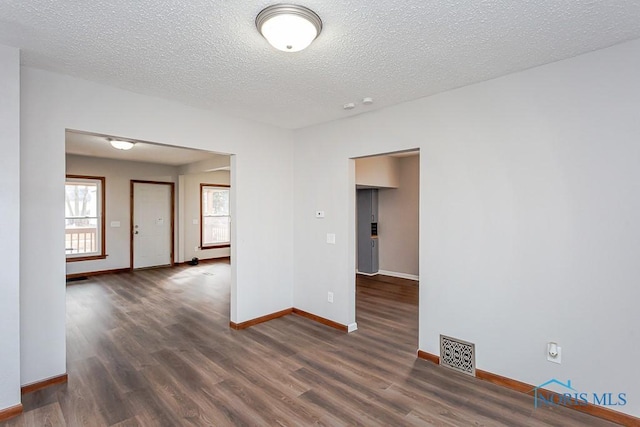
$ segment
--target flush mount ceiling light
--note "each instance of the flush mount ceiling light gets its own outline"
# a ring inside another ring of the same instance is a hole
[[[128,150],[132,149],[135,144],[134,142],[127,141],[108,138],[108,140],[113,148],[120,150]]]
[[[297,52],[302,50],[309,46],[320,33],[322,29],[322,22],[319,16],[311,10],[303,6],[287,4],[279,4],[270,6],[261,11],[256,18],[256,26],[258,30],[272,46],[279,50],[287,52]]]

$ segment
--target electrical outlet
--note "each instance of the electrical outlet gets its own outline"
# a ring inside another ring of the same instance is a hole
[[[194,249],[194,251],[197,251],[195,252],[199,251],[199,247],[196,246]]]
[[[333,233],[328,233],[327,236],[327,243],[330,244],[336,244],[336,235]]]
[[[328,292],[328,295],[327,300],[329,303],[333,303],[334,301],[334,296],[333,292]]]
[[[556,344],[557,343],[550,342],[547,346],[547,360],[554,363],[561,364],[561,347]]]

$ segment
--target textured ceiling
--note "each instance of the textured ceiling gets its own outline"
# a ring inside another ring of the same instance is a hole
[[[72,75],[142,93],[167,98],[195,106],[209,108],[287,128],[298,128],[410,100],[576,55],[640,37],[640,0],[484,0],[306,0],[299,2],[320,14],[324,27],[320,36],[307,50],[292,54],[272,49],[255,29],[254,18],[262,8],[279,1],[145,0],[98,0],[90,2],[66,0],[5,0],[0,3],[0,43],[22,48],[22,64]],[[376,103],[367,107],[358,102],[364,97],[373,97]],[[347,112],[341,108],[346,102],[356,102],[358,107]]]

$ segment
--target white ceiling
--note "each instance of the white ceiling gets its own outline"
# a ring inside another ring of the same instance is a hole
[[[262,8],[279,1],[256,0],[236,1],[188,0],[98,0],[94,1],[6,0],[0,2],[0,43],[22,48],[22,64],[73,75],[142,93],[172,99],[195,106],[209,108],[287,128],[297,128],[364,112],[544,64],[640,37],[640,0],[490,0],[303,0],[299,2],[319,13],[324,25],[321,35],[307,50],[294,54],[275,51],[257,32],[253,21]],[[375,103],[367,107],[358,102],[364,97],[374,97]],[[356,102],[358,107],[347,112],[341,108],[346,102]]]
[[[110,136],[102,135],[95,135],[82,132],[66,131],[66,153],[94,157],[131,161],[135,161],[169,165],[176,166],[180,166],[208,160],[220,155],[215,153],[199,150],[189,149],[151,143],[140,141],[128,140],[136,143],[132,149],[126,151],[114,149],[107,139]]]

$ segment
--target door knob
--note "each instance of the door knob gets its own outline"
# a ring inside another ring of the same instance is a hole
[[[138,234],[140,233],[136,230],[134,234]]]

